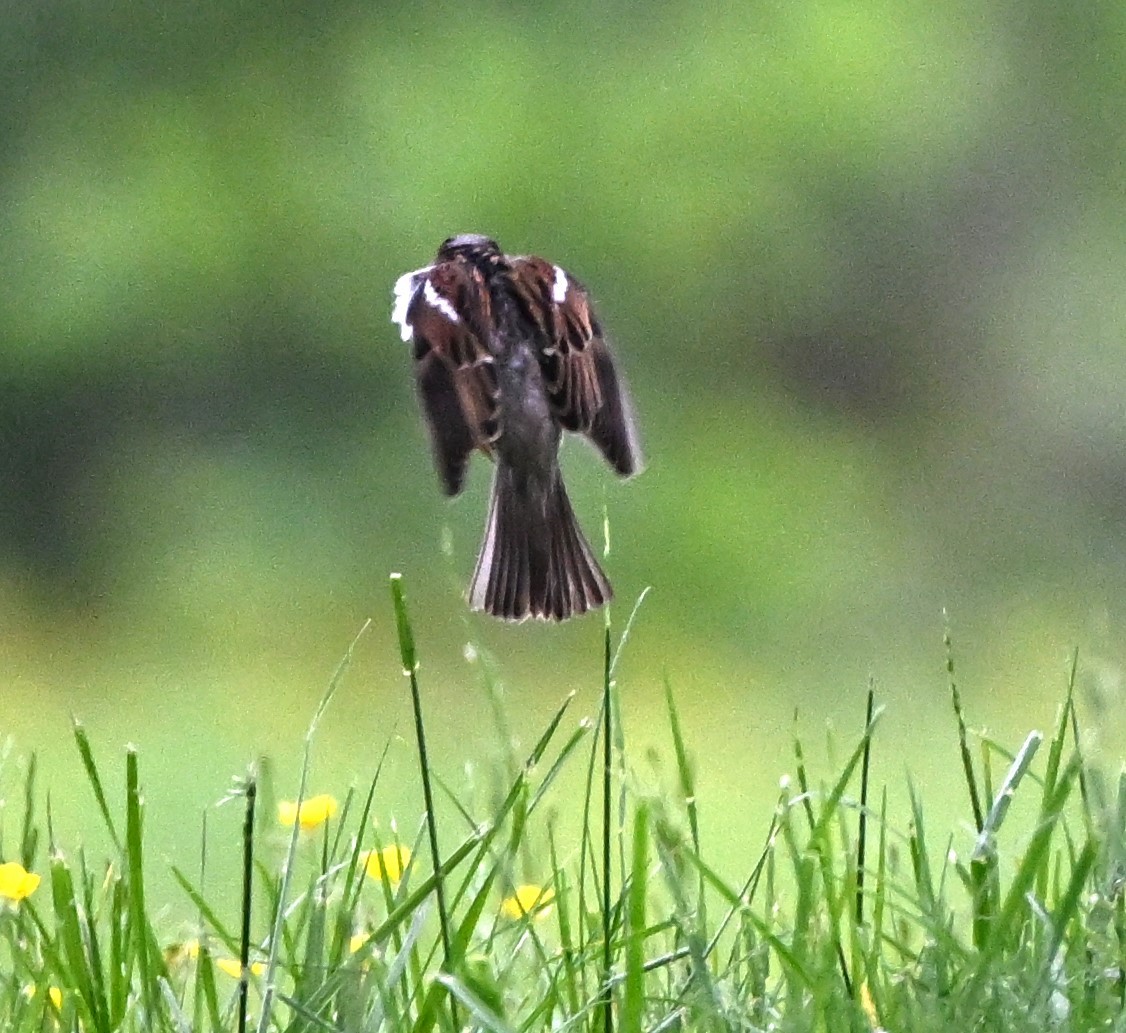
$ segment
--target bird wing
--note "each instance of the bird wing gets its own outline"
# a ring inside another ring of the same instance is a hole
[[[470,454],[477,448],[489,452],[499,433],[499,388],[494,360],[486,345],[490,320],[490,299],[480,273],[462,263],[443,262],[403,275],[395,285],[395,303],[392,318],[398,324],[404,341],[412,342],[416,383],[431,439],[436,466],[446,494],[455,495],[461,491]]]
[[[542,345],[537,353],[551,407],[564,428],[586,435],[619,474],[627,477],[641,470],[642,460],[629,393],[583,286],[563,269],[540,258],[530,256],[511,259],[516,296],[527,317],[540,328]]]

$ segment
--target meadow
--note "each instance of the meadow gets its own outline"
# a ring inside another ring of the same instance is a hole
[[[0,937],[0,1028],[114,1030],[267,1028],[840,1029],[1121,1028],[1121,769],[1126,750],[1126,472],[1123,145],[1126,51],[1120,5],[1007,0],[656,3],[486,0],[148,3],[41,0],[6,10],[0,54]],[[611,610],[556,625],[506,626],[467,612],[465,595],[488,503],[489,463],[473,460],[462,496],[443,499],[418,409],[410,353],[390,319],[393,283],[460,232],[487,232],[512,254],[540,254],[586,284],[632,391],[647,468],[625,483],[573,438],[561,451],[570,496],[617,592]],[[409,584],[416,698],[386,578],[394,570]]]
[[[399,574],[390,579],[399,660],[411,697],[418,768],[426,809],[413,838],[372,829],[381,780],[340,800],[308,790],[317,728],[352,660],[346,654],[309,724],[296,799],[275,801],[255,768],[232,787],[231,802],[244,810],[237,921],[208,899],[208,857],[237,845],[202,837],[196,866],[175,865],[172,873],[195,914],[193,937],[174,939],[166,912],[146,896],[144,776],[134,749],[126,752],[124,794],[105,782],[85,729],[74,725],[77,758],[114,849],[103,859],[55,839],[49,801],[30,767],[1,772],[24,806],[18,822],[9,803],[0,880],[1,1022],[9,1030],[186,1031],[535,1030],[1023,1030],[1126,1029],[1126,780],[1086,762],[1072,670],[1054,726],[1012,748],[974,733],[962,706],[953,654],[949,654],[950,737],[957,739],[967,818],[977,833],[968,855],[952,849],[953,833],[930,822],[926,788],[907,783],[912,815],[903,828],[888,820],[887,787],[871,780],[871,758],[880,751],[881,705],[870,689],[861,735],[842,744],[842,760],[832,781],[811,781],[802,739],[792,740],[796,776],[782,781],[777,802],[734,879],[718,870],[708,851],[709,822],[740,801],[699,796],[693,744],[685,741],[673,686],[667,686],[665,722],[676,775],[669,790],[657,790],[621,732],[622,696],[615,671],[638,610],[619,632],[605,621],[601,707],[594,721],[567,722],[573,698],[565,699],[526,756],[511,755],[494,794],[468,793],[427,749],[425,685],[420,675],[420,644]],[[553,818],[553,801],[567,767],[582,773],[582,827],[571,837]],[[289,828],[283,852],[270,850],[268,828],[277,821]],[[535,884],[520,877],[530,856],[549,860]],[[1014,829],[1013,806],[1031,808],[1032,823]],[[439,822],[438,795],[452,805],[457,820]]]

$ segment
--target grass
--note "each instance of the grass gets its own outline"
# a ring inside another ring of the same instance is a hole
[[[739,802],[697,799],[692,752],[682,733],[672,686],[667,687],[667,721],[678,786],[666,797],[638,788],[619,729],[614,671],[621,645],[605,627],[602,711],[568,732],[565,700],[526,758],[509,758],[505,788],[487,809],[441,780],[444,765],[426,752],[425,696],[402,581],[391,586],[402,667],[412,695],[421,779],[428,808],[416,842],[378,841],[371,821],[380,779],[336,805],[306,799],[308,765],[317,726],[350,659],[342,661],[310,726],[299,784],[302,804],[281,866],[260,858],[265,772],[251,772],[235,789],[245,808],[242,911],[233,927],[211,907],[202,889],[210,844],[203,835],[199,878],[173,871],[198,924],[198,940],[172,943],[144,891],[144,803],[137,755],[127,751],[124,803],[118,814],[81,725],[73,730],[80,761],[113,846],[112,857],[97,863],[55,841],[49,804],[42,813],[34,756],[22,771],[21,820],[0,841],[0,859],[43,878],[0,882],[0,912],[0,1029],[8,1031],[413,1031],[751,1031],[1126,1030],[1126,779],[1110,780],[1084,761],[1072,674],[1051,734],[1032,732],[1015,751],[973,734],[962,707],[950,658],[951,724],[963,760],[958,775],[976,840],[969,857],[956,857],[927,824],[925,794],[910,785],[911,821],[904,830],[888,824],[886,789],[868,784],[881,714],[871,691],[859,734],[833,783],[811,785],[801,739],[794,740],[795,775],[763,822],[763,843],[747,848],[746,870],[734,878],[713,868],[701,846],[703,818]],[[560,773],[585,764],[584,818],[579,842],[559,842],[549,811]],[[528,853],[551,860],[543,886],[518,887],[513,874]],[[1012,828],[1009,806],[1017,798],[1037,814],[1031,830]],[[434,792],[447,795],[459,822],[437,828]]]

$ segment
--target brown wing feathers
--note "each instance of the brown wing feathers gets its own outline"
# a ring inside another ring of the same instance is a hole
[[[538,354],[548,396],[560,424],[567,430],[586,434],[618,473],[626,477],[637,472],[641,464],[631,406],[599,324],[592,311],[586,289],[564,271],[542,259],[533,257],[513,259],[517,295],[522,308],[543,332],[543,339],[549,342]]]
[[[488,294],[470,271],[447,263],[435,266],[418,287],[406,313],[413,332],[416,378],[431,436],[436,462],[447,494],[456,494],[461,490],[468,458],[475,447],[488,451],[499,434],[499,390],[494,361],[483,342],[483,329],[474,313],[488,314]]]

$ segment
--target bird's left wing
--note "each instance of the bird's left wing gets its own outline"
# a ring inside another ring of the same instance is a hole
[[[527,318],[540,329],[541,347],[537,353],[551,405],[562,426],[587,436],[619,474],[627,477],[641,470],[642,461],[629,394],[584,287],[563,269],[535,256],[511,259],[516,296]]]

